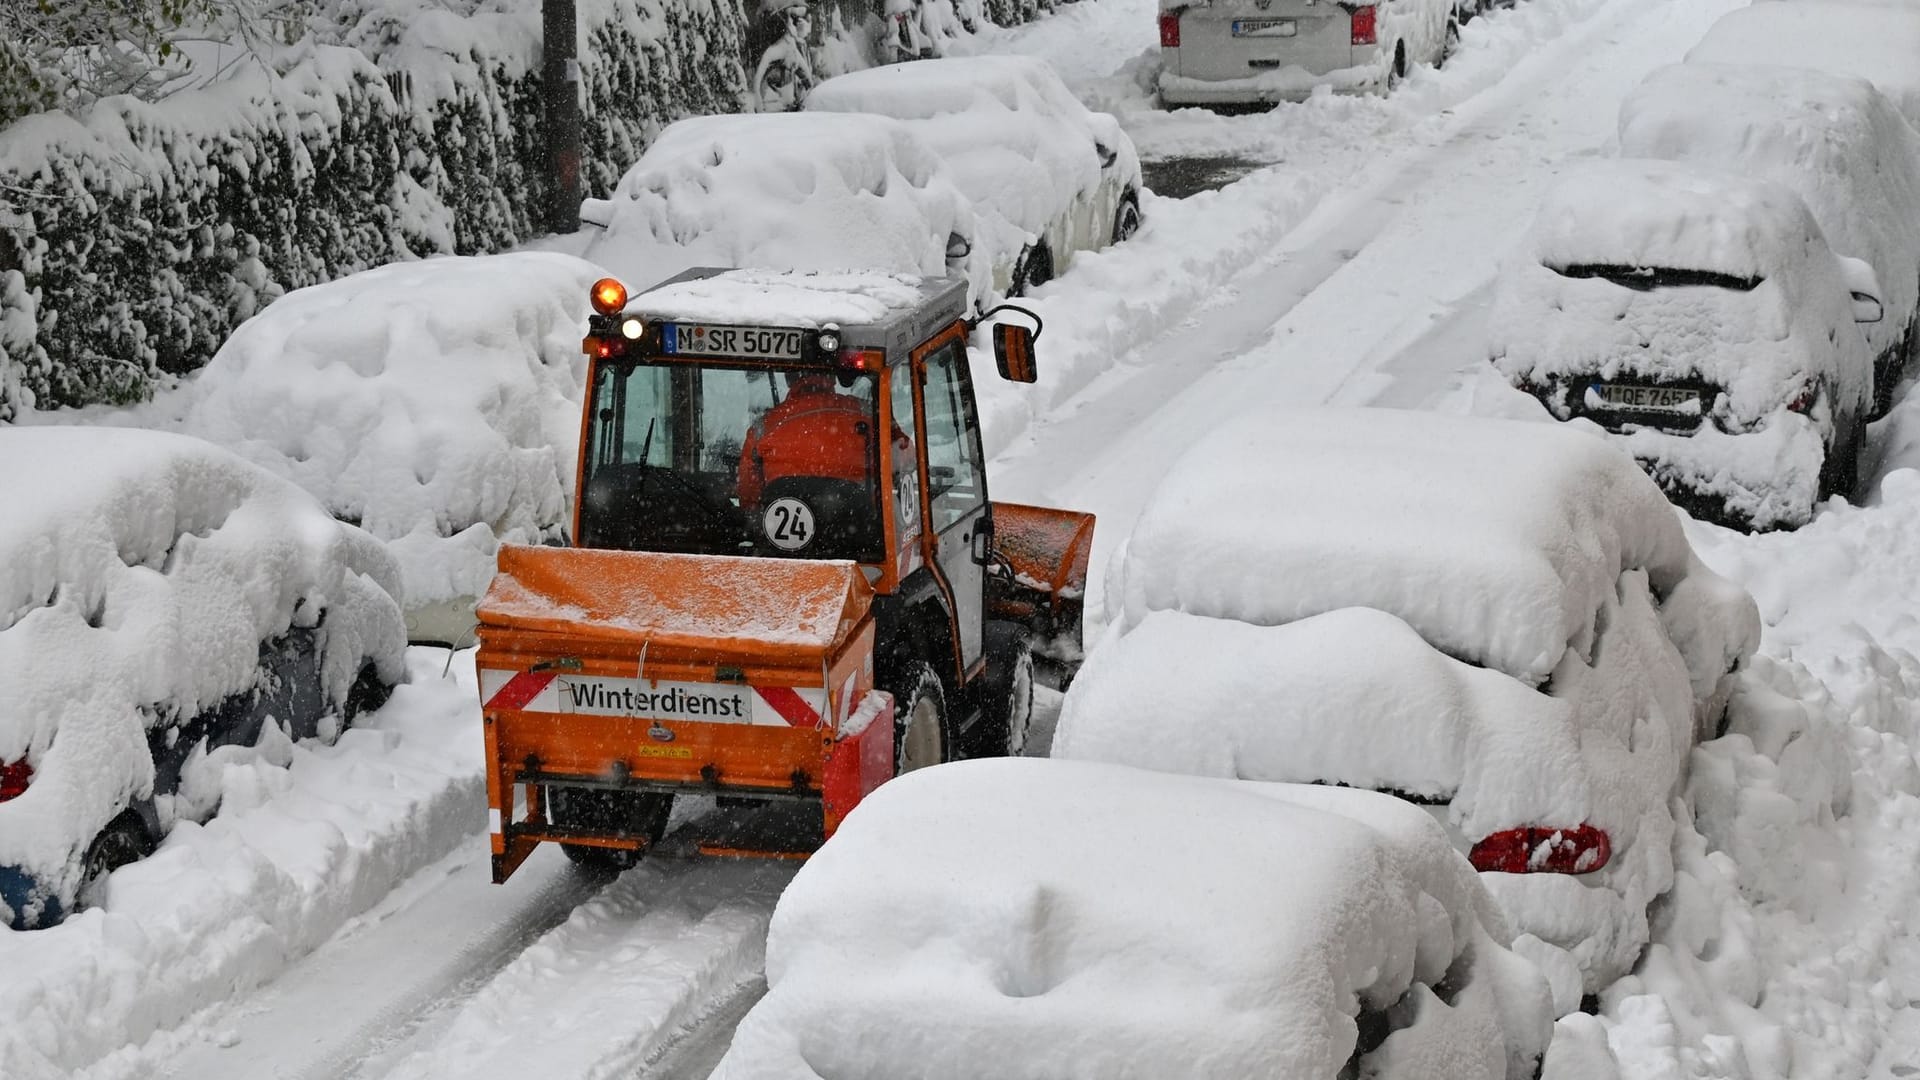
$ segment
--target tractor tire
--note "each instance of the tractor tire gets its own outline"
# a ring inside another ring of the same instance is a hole
[[[1036,243],[1025,252],[1017,265],[1012,290],[1016,296],[1024,296],[1053,279],[1055,271],[1052,252],[1044,240]]]
[[[984,629],[984,648],[987,664],[976,691],[981,718],[968,743],[966,757],[1020,756],[1028,744],[1033,710],[1035,675],[1035,661],[1030,649],[1029,635],[1023,627],[1011,622],[989,621]]]
[[[658,793],[607,791],[560,787],[546,789],[548,819],[556,825],[638,836],[645,841],[645,849],[639,851],[578,844],[560,844],[567,857],[576,864],[596,870],[621,871],[633,868],[664,833],[671,812],[672,795]]]
[[[138,812],[130,807],[111,820],[91,842],[83,858],[81,881],[77,896],[77,908],[95,907],[104,900],[103,887],[108,876],[114,871],[151,854],[156,845]]]
[[[1863,417],[1855,419],[1848,428],[1834,433],[1834,442],[1828,449],[1820,472],[1818,494],[1821,499],[1836,495],[1852,503],[1858,486],[1860,463],[1863,452],[1866,421]]]
[[[342,718],[345,726],[351,726],[362,716],[384,707],[392,695],[393,688],[382,680],[375,665],[367,662],[361,669],[349,690],[342,707]]]
[[[895,698],[896,773],[901,774],[951,760],[954,743],[950,727],[950,714],[943,685],[933,666],[923,661],[909,661],[886,685]]]

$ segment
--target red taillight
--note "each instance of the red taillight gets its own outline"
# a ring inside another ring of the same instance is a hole
[[[0,802],[5,802],[24,794],[33,777],[33,770],[23,757],[22,759],[0,767]]]
[[[1180,47],[1180,15],[1176,13],[1162,13],[1159,17],[1159,23],[1160,43],[1162,47]]]
[[[1491,834],[1474,845],[1468,858],[1476,869],[1485,872],[1525,873],[1536,872],[1583,874],[1603,869],[1611,857],[1610,839],[1606,831],[1585,824],[1572,828],[1516,828]]]
[[[1372,45],[1376,43],[1376,7],[1369,5],[1354,8],[1351,13],[1351,44],[1356,46],[1361,45]]]
[[[1819,395],[1819,386],[1810,380],[1803,387],[1797,395],[1788,405],[1789,410],[1802,414],[1810,413]]]

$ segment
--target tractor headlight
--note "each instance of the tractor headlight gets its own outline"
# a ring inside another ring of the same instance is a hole
[[[629,340],[636,340],[642,337],[645,332],[646,326],[645,322],[639,318],[627,318],[620,323],[620,333]]]

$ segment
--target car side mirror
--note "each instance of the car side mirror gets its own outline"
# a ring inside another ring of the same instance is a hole
[[[1868,324],[1879,323],[1884,317],[1884,306],[1881,300],[1870,294],[1858,291],[1851,292],[1854,319],[1856,323]]]
[[[582,201],[579,214],[581,224],[606,228],[611,224],[614,206],[610,200],[594,198],[587,198]]]
[[[1033,348],[1034,334],[1027,326],[1009,323],[999,323],[991,327],[996,361],[1000,375],[1006,380],[1023,383],[1034,383],[1037,378]]]
[[[1857,323],[1876,323],[1884,319],[1884,308],[1881,298],[1884,294],[1872,265],[1863,260],[1848,256],[1838,256],[1843,278],[1850,292],[1853,306],[1854,318]]]

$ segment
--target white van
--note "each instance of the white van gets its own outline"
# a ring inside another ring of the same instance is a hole
[[[1391,89],[1419,62],[1440,67],[1457,41],[1459,20],[1471,7],[1454,0],[1385,0],[1370,4],[1344,4],[1320,0],[1161,0],[1159,23],[1162,65],[1158,88],[1163,105],[1255,104],[1304,99],[1323,84],[1338,92],[1383,92]]]

